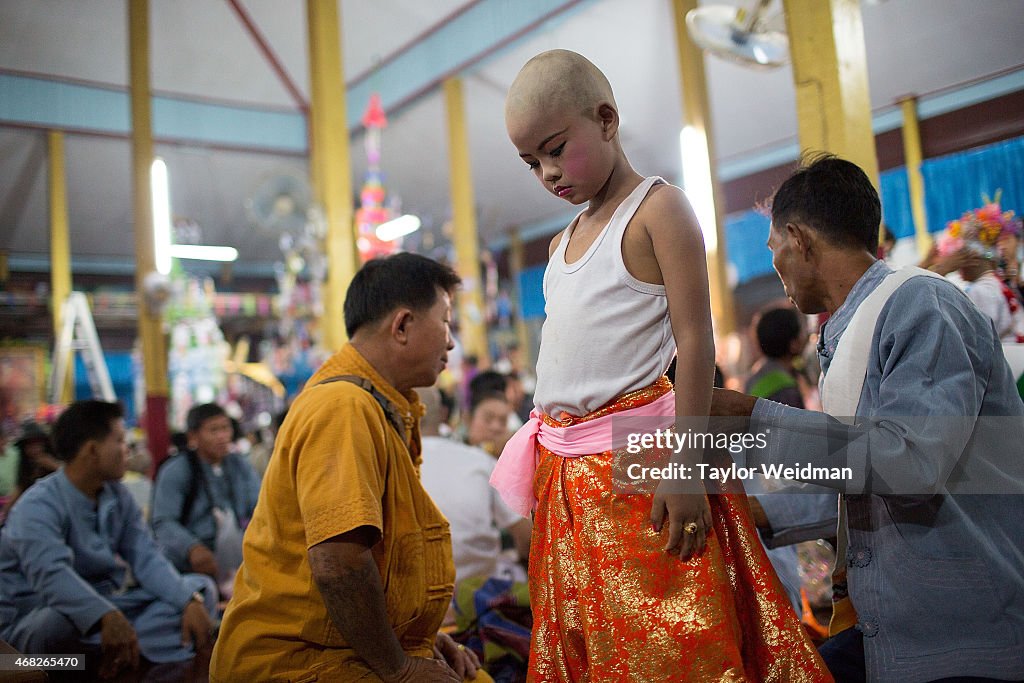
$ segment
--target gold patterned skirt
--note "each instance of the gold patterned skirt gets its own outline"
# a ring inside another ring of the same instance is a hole
[[[660,534],[650,528],[651,494],[618,494],[613,491],[613,451],[579,457],[562,457],[539,445],[539,462],[534,484],[537,503],[529,568],[531,600],[534,620],[528,679],[537,682],[777,681],[782,682],[825,681],[833,680],[805,634],[759,541],[744,495],[733,493],[708,496],[714,522],[704,553],[685,562],[664,552],[668,523]],[[582,418],[546,419],[550,426],[564,426],[651,402],[671,390],[669,382],[660,380],[650,387],[625,395],[609,405]]]

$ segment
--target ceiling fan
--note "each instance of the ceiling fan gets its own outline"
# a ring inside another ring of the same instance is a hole
[[[301,234],[309,221],[309,213],[312,206],[310,189],[305,179],[293,171],[288,170],[272,174],[263,179],[245,203],[245,210],[252,224],[265,233],[278,237],[284,233]]]
[[[788,63],[790,55],[787,36],[775,20],[766,16],[771,0],[758,0],[752,10],[724,5],[709,5],[690,10],[686,16],[687,29],[693,41],[703,49],[717,56],[757,69],[773,69]]]

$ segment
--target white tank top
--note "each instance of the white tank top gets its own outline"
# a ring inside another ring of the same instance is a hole
[[[650,385],[667,370],[676,349],[672,332],[664,286],[640,282],[627,271],[622,255],[622,241],[626,228],[653,185],[665,182],[659,176],[642,181],[619,206],[608,223],[580,259],[568,265],[564,255],[576,221],[566,230],[546,269],[543,282],[546,319],[543,325],[537,366],[536,407],[557,419],[563,411],[576,416],[582,416],[599,408],[621,394]]]

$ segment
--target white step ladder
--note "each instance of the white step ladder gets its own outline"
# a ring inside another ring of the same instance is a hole
[[[87,372],[92,394],[96,398],[112,402],[117,401],[86,296],[80,292],[71,292],[63,306],[62,317],[62,329],[54,348],[53,371],[50,387],[50,401],[55,404],[61,402],[62,389],[66,380],[70,364],[74,359],[73,351],[81,351]]]

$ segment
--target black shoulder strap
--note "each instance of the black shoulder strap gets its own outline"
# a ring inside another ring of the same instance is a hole
[[[319,381],[315,386],[341,381],[352,383],[364,389],[376,400],[383,410],[389,422],[396,431],[403,444],[407,444],[407,438],[404,420],[397,407],[366,378],[353,375],[339,375]]]
[[[206,485],[198,455],[195,451],[190,448],[184,454],[188,461],[191,475],[188,489],[185,496],[179,517],[179,521],[183,526],[187,524],[188,518],[197,497],[200,484]]]

